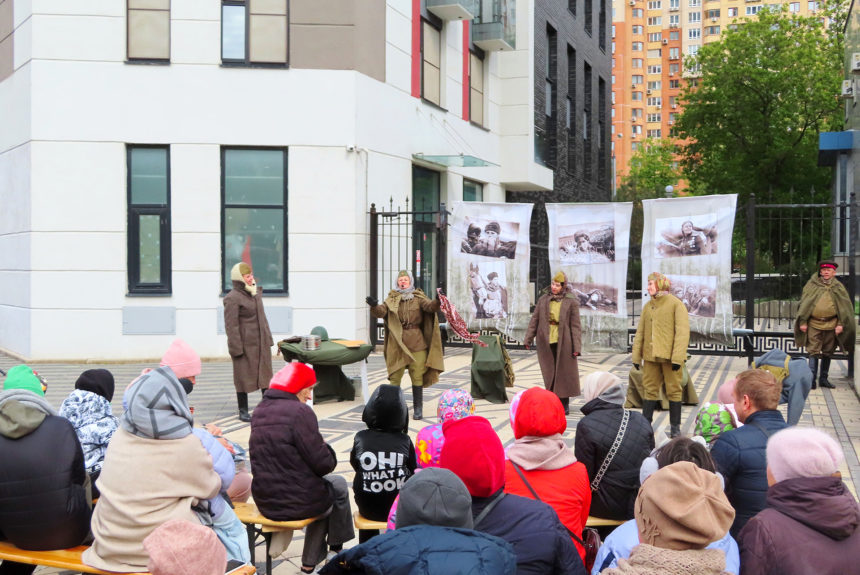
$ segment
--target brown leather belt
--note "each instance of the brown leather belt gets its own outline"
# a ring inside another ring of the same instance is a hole
[[[418,329],[420,328],[420,325],[416,324],[403,324],[402,327],[403,330]]]
[[[822,318],[814,317],[813,315],[812,319],[816,319],[815,320],[824,322],[829,321],[836,318],[837,316],[834,315],[827,318]]]

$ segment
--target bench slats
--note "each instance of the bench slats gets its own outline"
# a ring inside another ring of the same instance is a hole
[[[82,562],[81,555],[89,546],[80,546],[62,550],[34,551],[23,550],[6,541],[0,541],[0,559],[26,564],[53,567],[84,573],[89,573],[99,575],[115,575],[115,573],[101,570],[87,565]],[[148,573],[140,572],[127,575],[149,575]]]

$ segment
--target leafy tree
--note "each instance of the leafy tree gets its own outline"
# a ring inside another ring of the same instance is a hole
[[[683,93],[684,109],[676,123],[677,135],[687,141],[682,146],[682,167],[692,189],[698,192],[739,194],[740,207],[752,192],[773,202],[789,201],[792,188],[799,191],[818,190],[816,201],[828,201],[831,170],[817,166],[819,131],[838,131],[842,125],[842,109],[838,97],[842,74],[842,33],[828,33],[821,19],[764,9],[755,20],[736,21],[737,28],[725,30],[720,41],[702,46],[697,55],[686,62],[688,67],[698,67],[702,73],[697,86],[688,87]]]

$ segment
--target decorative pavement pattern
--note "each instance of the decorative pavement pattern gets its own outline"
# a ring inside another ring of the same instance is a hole
[[[799,425],[820,427],[838,439],[846,455],[846,461],[841,470],[847,484],[855,496],[860,490],[860,403],[849,380],[845,378],[846,366],[842,361],[834,363],[831,380],[838,386],[833,390],[812,390]],[[232,364],[225,360],[203,362],[203,371],[189,400],[195,411],[195,419],[201,423],[215,422],[230,439],[247,447],[250,425],[239,422],[236,416],[236,399],[232,381]],[[351,485],[353,473],[348,461],[354,434],[365,426],[361,420],[363,404],[358,395],[354,402],[327,402],[313,406],[320,420],[320,430],[338,454],[338,465],[335,472],[344,476]],[[149,363],[98,364],[36,363],[30,365],[49,381],[47,400],[57,408],[72,389],[77,376],[86,369],[107,368],[113,373],[117,382],[113,407],[116,415],[120,415],[122,391]],[[442,393],[451,388],[470,388],[470,350],[465,348],[447,348],[445,358],[447,371],[441,375],[439,383],[425,390],[425,421],[409,421],[412,438],[424,426],[435,422],[435,408]],[[744,358],[716,356],[693,356],[687,364],[701,402],[715,400],[718,386],[747,367]],[[518,391],[543,384],[535,352],[510,350],[516,376],[515,387],[508,389],[509,399]],[[598,370],[608,370],[625,380],[630,367],[629,354],[597,354],[579,358],[580,376]],[[491,404],[484,400],[476,400],[476,413],[489,419],[505,445],[514,442],[508,415],[509,404]],[[274,560],[273,575],[285,575],[299,573],[303,535],[297,532],[292,543],[284,554]],[[371,391],[387,378],[381,352],[368,357],[368,380]],[[572,399],[565,441],[573,447],[575,428],[583,401],[581,397]],[[696,409],[692,406],[683,406],[682,430],[689,434],[693,431]],[[668,429],[668,412],[655,412],[655,428]],[[42,567],[35,572],[40,575],[68,575],[72,572]],[[0,354],[0,368],[7,370],[17,363],[12,357]],[[264,567],[264,546],[257,547],[256,557],[258,570]],[[356,364],[343,368],[347,375],[358,375]],[[253,394],[249,397],[252,408],[260,400],[260,394]],[[280,369],[282,358],[276,357],[274,361],[275,370]],[[411,407],[411,389],[405,387],[407,399]],[[347,545],[356,545],[357,539]]]

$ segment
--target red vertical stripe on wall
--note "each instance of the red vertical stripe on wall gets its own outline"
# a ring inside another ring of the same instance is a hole
[[[462,117],[465,121],[470,121],[470,77],[469,73],[470,61],[470,21],[462,21],[463,35],[463,46],[462,50],[463,54],[462,89],[463,102],[462,109],[463,110]]]
[[[422,24],[421,15],[421,0],[412,0],[413,17],[412,20],[412,53],[411,96],[416,97],[421,97],[421,31]]]

